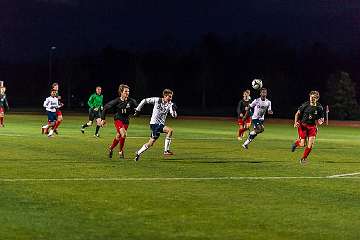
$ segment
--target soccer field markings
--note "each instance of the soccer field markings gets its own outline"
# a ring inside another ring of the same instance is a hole
[[[118,182],[122,181],[126,182],[127,181],[141,182],[150,181],[154,182],[159,181],[202,181],[225,180],[267,180],[306,179],[360,179],[360,177],[355,177],[351,175],[344,176],[342,175],[335,175],[331,176],[311,176],[305,177],[307,176],[301,177],[302,176],[294,177],[296,176],[290,177],[283,176],[255,177],[248,176],[240,177],[176,177],[170,178],[166,177],[142,178],[17,178],[19,179],[13,178],[0,178],[0,182],[68,182],[72,181],[74,182],[97,181]]]
[[[345,178],[351,176],[360,175],[360,172],[353,172],[355,173],[351,173],[341,174],[328,176],[328,178]]]
[[[4,133],[0,133],[0,136],[15,137],[23,137],[27,135],[15,134],[10,134]]]

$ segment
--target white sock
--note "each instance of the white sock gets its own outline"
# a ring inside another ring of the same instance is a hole
[[[169,151],[171,142],[172,139],[169,137],[167,137],[165,138],[164,151]]]
[[[92,121],[90,121],[85,125],[90,126],[92,125]]]
[[[49,127],[49,125],[47,124],[41,127],[44,128],[44,129]]]
[[[248,139],[244,142],[244,145],[248,145],[251,141],[252,140]]]
[[[137,152],[138,155],[140,155],[148,149],[148,147],[145,143]]]
[[[54,130],[52,128],[49,132],[48,136],[52,136],[54,132]]]

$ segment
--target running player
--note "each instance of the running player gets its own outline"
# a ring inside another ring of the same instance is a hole
[[[238,130],[238,140],[242,140],[243,135],[245,131],[246,131],[250,128],[251,124],[251,117],[248,110],[249,110],[250,98],[250,90],[247,90],[243,92],[243,99],[239,101],[237,108],[238,120],[239,129]]]
[[[47,112],[48,118],[49,127],[52,127],[48,134],[48,137],[52,137],[54,130],[55,123],[57,119],[57,115],[56,112],[57,110],[60,106],[58,99],[56,96],[57,92],[56,90],[52,89],[50,92],[50,97],[46,98],[43,104],[43,107],[45,107]]]
[[[162,98],[157,97],[147,98],[142,100],[136,109],[136,115],[140,112],[142,108],[145,104],[152,104],[154,105],[150,122],[151,136],[148,142],[143,145],[136,153],[135,161],[139,160],[141,154],[151,147],[159,137],[161,133],[166,133],[164,148],[164,156],[174,155],[170,150],[171,138],[173,133],[173,129],[169,127],[165,126],[165,121],[168,113],[170,112],[171,116],[175,118],[177,117],[176,106],[173,102],[172,104],[173,91],[169,89],[164,89]]]
[[[84,135],[85,129],[85,128],[90,126],[92,125],[94,120],[96,120],[97,124],[94,137],[99,137],[99,132],[100,126],[98,123],[97,119],[101,118],[101,112],[103,109],[103,101],[102,88],[99,86],[97,86],[95,90],[96,90],[96,92],[90,96],[89,101],[88,99],[89,113],[89,120],[87,123],[83,124],[81,128],[81,131]]]
[[[105,123],[105,119],[106,115],[110,110],[114,110],[116,112],[114,116],[114,123],[116,130],[116,135],[111,146],[109,148],[109,158],[112,158],[113,154],[113,150],[120,142],[119,153],[120,158],[124,158],[124,146],[125,140],[127,136],[127,131],[129,123],[129,116],[134,114],[137,104],[135,100],[129,97],[129,86],[125,85],[126,84],[121,84],[118,89],[119,97],[109,102],[105,105],[101,115],[100,124],[98,125],[103,126]]]
[[[294,128],[298,128],[298,135],[299,137],[292,146],[291,150],[294,152],[297,147],[304,147],[307,139],[307,145],[304,150],[302,158],[300,160],[300,164],[307,164],[307,158],[311,151],[314,144],[317,133],[317,124],[320,125],[324,122],[324,111],[322,105],[318,101],[320,96],[318,91],[311,91],[309,94],[309,100],[302,104],[298,109],[295,115],[294,124]]]
[[[54,83],[51,85],[51,89],[56,91],[56,97],[58,98],[59,102],[59,108],[56,109],[57,120],[56,121],[54,125],[52,125],[52,128],[56,134],[58,134],[57,130],[63,119],[63,117],[62,113],[60,109],[64,104],[59,100],[61,100],[61,96],[59,96],[59,85],[58,83]],[[50,123],[48,122],[49,123],[43,126],[42,127],[42,133],[48,134],[49,131],[48,130],[50,126]]]
[[[5,93],[6,89],[4,86],[1,86],[0,89],[0,127],[4,127],[5,110],[6,111],[10,110],[9,109],[9,107],[6,95]]]
[[[270,114],[274,114],[273,113],[271,106],[271,101],[266,98],[267,96],[267,89],[265,88],[261,88],[260,91],[260,98],[255,99],[249,106],[254,109],[253,110],[252,121],[254,128],[254,130],[250,132],[248,138],[244,143],[242,146],[243,148],[248,149],[248,145],[253,141],[256,136],[264,131],[264,121],[265,115],[266,113]]]

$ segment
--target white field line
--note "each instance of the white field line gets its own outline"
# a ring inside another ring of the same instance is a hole
[[[223,180],[272,180],[295,179],[360,179],[360,177],[345,176],[345,177],[322,176],[318,177],[314,176],[315,177],[305,177],[307,176],[301,177],[302,176],[296,177],[277,176],[271,177],[247,177],[242,177],[184,177],[177,177],[169,178],[165,177],[151,178],[0,178],[0,182],[57,182],[55,181],[63,182],[67,182],[71,181],[75,182],[88,181],[112,181],[116,182],[125,181],[155,181],[153,182],[160,181],[200,181]]]
[[[4,136],[17,137],[23,137],[27,135],[14,134],[0,133],[0,136]]]
[[[342,178],[350,176],[360,175],[360,172],[357,172],[353,173],[341,174],[328,176],[328,178]]]

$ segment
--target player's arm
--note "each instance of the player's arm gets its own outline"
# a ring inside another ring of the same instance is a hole
[[[172,103],[172,104],[170,108],[170,113],[173,118],[177,118],[178,114],[177,116],[177,107],[175,103]]]
[[[317,119],[317,123],[318,125],[322,125],[324,122],[324,116],[325,118],[324,114],[324,110],[322,106],[320,107],[319,108],[319,118]]]
[[[294,121],[294,128],[298,128],[300,126],[299,117],[301,113],[300,109],[299,111],[298,109],[296,113],[295,112]]]
[[[105,105],[103,110],[101,114],[101,119],[104,121],[106,117],[107,112],[117,105],[118,101],[118,98],[115,99],[111,101],[106,104]]]
[[[43,107],[47,108],[49,104],[50,100],[49,102],[49,98],[46,98],[44,102],[43,103]]]
[[[5,96],[4,106],[6,111],[9,111],[9,105],[6,97]]]
[[[135,109],[135,114],[133,115],[138,115],[141,110],[145,104],[154,104],[160,99],[157,97],[153,97],[151,98],[147,98],[143,99]]]
[[[267,109],[268,114],[272,115],[273,113],[271,103],[271,101],[269,101],[269,105],[268,110]]]
[[[237,106],[237,114],[238,118],[241,118],[242,116],[241,110],[242,108],[242,101],[239,101],[238,105]]]
[[[94,95],[92,94],[89,98],[87,103],[90,108],[93,109],[94,106],[93,105]]]

